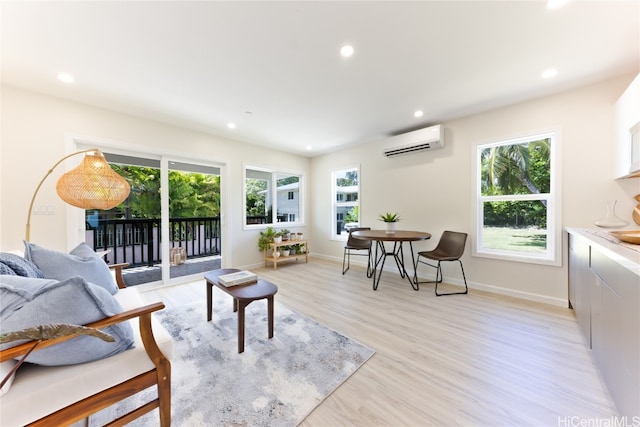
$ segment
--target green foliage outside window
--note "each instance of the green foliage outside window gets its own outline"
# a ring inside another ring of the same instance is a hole
[[[220,176],[170,170],[169,175],[169,214],[171,218],[210,217],[218,217],[220,212]],[[127,218],[159,218],[161,214],[160,197],[160,169],[112,164],[113,169],[131,184],[131,195],[115,210],[124,211]]]
[[[550,138],[519,144],[502,145],[485,148],[481,153],[481,192],[483,196],[515,195],[549,193],[551,180],[550,147]],[[546,200],[530,200],[528,201],[493,201],[484,203],[484,224],[489,225],[518,227],[531,226],[545,228],[547,224]]]
[[[359,220],[359,206],[355,206],[350,209],[345,218],[345,222],[350,223],[357,223]]]
[[[340,187],[353,186],[358,185],[358,171],[354,170],[352,171],[347,171],[345,175],[345,177],[340,177],[336,179],[336,186]]]
[[[264,216],[266,213],[266,193],[268,185],[267,180],[247,178],[245,183],[246,189],[246,206],[247,210],[246,214],[250,216]]]

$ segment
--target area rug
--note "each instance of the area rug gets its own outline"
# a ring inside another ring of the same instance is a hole
[[[175,339],[172,363],[172,425],[181,427],[214,426],[296,426],[374,354],[373,350],[279,304],[276,296],[273,338],[268,340],[266,300],[255,301],[246,308],[245,352],[237,353],[237,315],[232,310],[232,298],[215,288],[213,320],[207,323],[205,303],[169,308],[157,313],[162,324]],[[90,426],[101,425],[119,415],[136,403],[156,394],[150,389],[101,412],[91,417]],[[158,411],[155,410],[133,422],[131,426],[158,426]]]

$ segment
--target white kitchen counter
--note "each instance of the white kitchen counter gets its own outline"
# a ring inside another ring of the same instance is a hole
[[[596,247],[613,260],[639,276],[640,276],[640,245],[636,245],[622,242],[611,235],[606,231],[602,229],[594,229],[566,227],[567,233],[579,236],[589,241],[592,246]]]

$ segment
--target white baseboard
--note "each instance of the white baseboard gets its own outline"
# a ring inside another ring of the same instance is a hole
[[[471,281],[467,280],[467,284],[470,290],[474,289],[496,294],[542,303],[565,308],[568,308],[568,301],[564,299],[510,289]],[[324,255],[314,254],[316,258],[342,263],[342,258],[333,257]],[[384,271],[397,272],[397,268],[395,262],[385,263]],[[464,283],[462,279],[447,279],[448,284],[464,287]],[[352,259],[351,264],[360,266],[366,268],[366,262]],[[421,271],[421,278],[427,280],[435,280],[435,276],[424,275]],[[411,268],[411,273],[414,271]]]

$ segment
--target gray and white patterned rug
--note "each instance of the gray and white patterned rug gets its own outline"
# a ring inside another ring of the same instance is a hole
[[[373,350],[279,304],[276,296],[274,338],[267,339],[267,326],[266,300],[255,301],[246,308],[245,352],[237,354],[237,316],[232,310],[232,298],[215,288],[213,321],[207,323],[204,303],[167,309],[157,313],[163,325],[175,339],[172,366],[172,425],[180,427],[215,426],[296,426],[315,408],[374,354]],[[91,417],[90,425],[101,425],[119,412],[118,407],[111,407]],[[131,426],[158,426],[158,414],[157,409],[135,421]],[[122,408],[130,407],[130,402],[125,401],[118,405]]]

